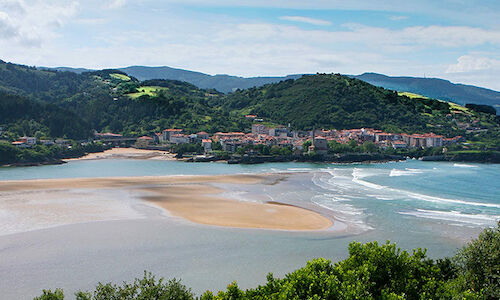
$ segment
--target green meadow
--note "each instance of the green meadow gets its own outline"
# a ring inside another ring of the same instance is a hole
[[[112,73],[111,75],[110,73],[110,77],[124,81],[129,81],[132,79],[128,76],[123,74],[116,73]]]
[[[132,93],[127,94],[130,98],[135,99],[145,95],[150,96],[156,96],[158,95],[160,91],[166,91],[169,89],[165,87],[155,86],[142,86],[138,88],[137,89],[138,92]]]

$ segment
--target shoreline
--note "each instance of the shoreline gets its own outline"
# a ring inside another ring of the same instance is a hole
[[[108,193],[124,193],[136,195],[135,199],[144,204],[153,206],[166,211],[171,215],[197,224],[236,228],[264,229],[294,231],[315,231],[326,230],[338,223],[316,211],[292,205],[277,203],[260,203],[241,201],[224,197],[219,194],[227,190],[214,186],[213,184],[245,185],[256,184],[271,185],[284,179],[287,175],[279,174],[263,174],[257,175],[240,174],[236,175],[196,176],[155,176],[133,177],[88,178],[43,179],[27,180],[0,181],[0,194],[16,197],[20,195],[28,200],[28,204],[7,204],[0,202],[0,209],[13,208],[18,212],[23,212],[23,206],[27,210],[43,210],[33,216],[41,214],[51,215],[64,214],[64,210],[60,207],[78,214],[78,204],[74,210],[69,203],[63,203],[56,207],[47,208],[47,203],[59,193],[68,193],[85,190],[88,194],[89,202],[93,199],[102,198]],[[97,204],[91,210],[99,211],[103,209]],[[44,192],[45,199],[39,195]]]

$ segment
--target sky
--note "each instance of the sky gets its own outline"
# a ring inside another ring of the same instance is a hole
[[[500,0],[383,0],[300,0],[243,0],[239,1],[217,0],[0,0],[0,59],[25,65],[55,67],[115,68],[133,65],[167,66],[214,74],[225,74],[241,76],[272,76],[307,73],[327,73],[360,74],[366,72],[375,72],[393,76],[439,77],[460,83],[476,85],[500,91]]]

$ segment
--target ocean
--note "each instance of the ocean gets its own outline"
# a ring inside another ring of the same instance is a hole
[[[205,175],[255,173],[288,173],[287,179],[274,185],[224,186],[229,189],[223,195],[241,201],[277,201],[314,209],[331,217],[350,230],[345,231],[297,232],[266,230],[225,228],[195,224],[167,216],[124,195],[104,195],[102,199],[87,201],[84,192],[74,196],[63,196],[56,201],[70,201],[74,207],[91,206],[99,208],[98,218],[76,216],[69,213],[40,221],[36,217],[37,211],[17,215],[9,211],[8,201],[23,201],[15,195],[0,195],[0,292],[8,299],[29,299],[41,293],[41,289],[60,287],[70,294],[79,289],[90,289],[98,282],[131,280],[147,270],[168,278],[177,277],[199,294],[207,289],[215,291],[236,280],[242,287],[251,287],[264,282],[268,271],[280,276],[304,265],[308,259],[323,257],[336,261],[348,256],[348,244],[353,241],[396,242],[402,249],[427,248],[429,257],[437,258],[452,255],[469,240],[476,237],[484,228],[495,226],[500,217],[500,165],[409,161],[377,164],[273,163],[254,165],[231,165],[220,163],[188,163],[173,161],[109,159],[104,160],[74,161],[62,165],[15,168],[0,168],[0,180],[90,177],[174,175]]]

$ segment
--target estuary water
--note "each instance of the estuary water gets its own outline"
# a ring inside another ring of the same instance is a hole
[[[170,161],[109,159],[104,160],[75,161],[62,165],[15,168],[0,168],[0,180],[89,177],[173,175],[207,175],[253,173],[289,173],[285,181],[271,186],[246,186],[230,188],[224,195],[242,201],[278,201],[318,209],[351,229],[344,232],[295,232],[226,228],[199,225],[177,220],[173,222],[150,207],[143,207],[127,218],[111,218],[93,222],[77,222],[59,226],[32,227],[28,230],[7,231],[13,223],[24,221],[16,220],[0,207],[0,292],[9,299],[29,299],[40,293],[42,288],[62,287],[70,294],[77,289],[90,289],[98,282],[130,280],[148,269],[159,276],[180,278],[198,294],[207,289],[218,290],[235,280],[244,288],[264,282],[266,273],[273,272],[279,276],[304,265],[307,260],[318,256],[338,261],[348,255],[348,244],[353,241],[393,241],[402,249],[427,248],[429,256],[437,258],[452,255],[469,240],[476,237],[484,228],[495,226],[500,217],[500,165],[409,161],[377,164],[275,163],[252,165],[230,165],[222,163],[189,163]]]

